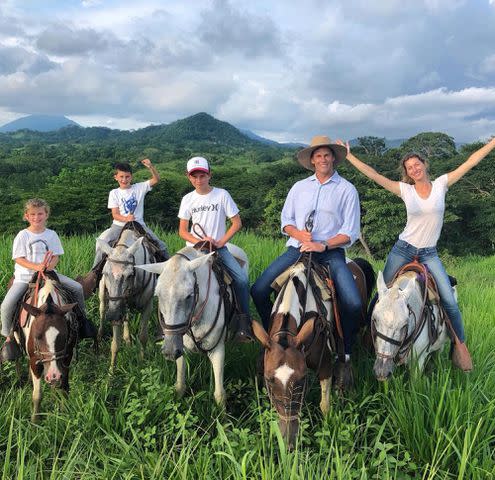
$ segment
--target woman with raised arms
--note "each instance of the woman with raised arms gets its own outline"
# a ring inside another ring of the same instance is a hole
[[[452,361],[455,366],[466,372],[472,370],[473,366],[470,354],[466,346],[464,328],[461,314],[444,267],[439,258],[436,247],[443,225],[445,206],[445,196],[448,188],[459,180],[495,148],[495,137],[474,153],[462,164],[454,170],[431,181],[429,176],[427,163],[420,155],[413,153],[406,155],[401,161],[402,181],[393,181],[385,177],[353,155],[347,142],[347,160],[362,173],[385,189],[402,198],[406,206],[407,214],[407,223],[387,258],[383,273],[385,283],[391,282],[398,269],[418,256],[418,261],[426,265],[436,282],[442,304],[451,322],[455,335],[452,353]]]

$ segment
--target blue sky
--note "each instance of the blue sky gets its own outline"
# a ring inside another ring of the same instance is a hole
[[[365,135],[405,138],[423,131],[443,131],[459,141],[481,140],[495,134],[495,0],[361,0],[253,1],[217,0],[203,1],[114,0],[3,0],[0,4],[0,124],[31,113],[64,114],[85,126],[98,125],[127,129],[169,122],[204,110],[218,118],[276,140],[308,142],[313,135],[321,133],[345,139]]]

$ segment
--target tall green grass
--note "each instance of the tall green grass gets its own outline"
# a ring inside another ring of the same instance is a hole
[[[254,377],[258,345],[228,345],[225,382],[228,398],[226,411],[218,410],[213,401],[213,385],[208,359],[198,355],[188,356],[188,391],[184,399],[177,399],[174,392],[175,366],[164,359],[155,345],[149,345],[143,362],[135,345],[121,348],[115,373],[109,377],[109,339],[104,340],[99,356],[94,356],[89,345],[82,345],[71,368],[71,391],[68,399],[45,386],[41,424],[30,423],[31,389],[27,379],[27,366],[19,383],[13,365],[2,364],[0,375],[0,442],[1,478],[78,479],[160,479],[221,478],[304,479],[317,478],[360,479],[486,479],[495,477],[495,327],[494,323],[495,257],[448,258],[448,270],[458,277],[460,303],[475,364],[475,371],[467,375],[451,368],[447,350],[431,363],[425,375],[415,377],[400,368],[388,385],[376,383],[372,375],[372,357],[358,347],[353,360],[357,382],[357,389],[345,399],[333,395],[331,412],[324,418],[319,411],[319,387],[314,375],[310,377],[310,387],[303,413],[298,444],[294,452],[286,452],[265,393]],[[87,236],[62,239],[66,253],[61,259],[59,271],[72,276],[86,272],[91,265],[95,239]],[[252,281],[283,248],[283,243],[245,234],[236,236],[236,241],[250,256]],[[2,299],[13,265],[10,259],[11,236],[0,239],[0,294]],[[163,234],[172,252],[183,244],[174,234]],[[97,322],[97,302],[95,297],[88,302],[88,314]]]

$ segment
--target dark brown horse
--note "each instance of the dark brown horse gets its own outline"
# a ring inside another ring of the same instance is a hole
[[[272,404],[278,413],[280,430],[290,448],[294,445],[299,425],[299,417],[307,386],[307,368],[314,370],[320,382],[321,392],[320,408],[323,414],[329,413],[330,405],[330,393],[333,364],[337,350],[338,335],[331,288],[325,292],[325,280],[320,281],[317,273],[308,275],[307,263],[300,262],[291,267],[274,305],[268,334],[260,323],[253,321],[253,332],[265,349],[264,358],[264,375],[266,387]],[[360,265],[352,264],[351,268],[363,297],[363,305],[366,306],[374,283],[374,275],[371,265],[363,259],[357,259]]]
[[[49,385],[59,387],[67,393],[69,389],[69,367],[78,336],[78,323],[76,314],[72,311],[76,304],[64,304],[63,296],[55,287],[55,283],[47,277],[44,284],[37,294],[36,306],[23,301],[20,317],[20,323],[22,328],[23,344],[28,357],[30,370],[33,386],[33,409],[32,418],[33,422],[38,421],[41,401],[41,376]]]

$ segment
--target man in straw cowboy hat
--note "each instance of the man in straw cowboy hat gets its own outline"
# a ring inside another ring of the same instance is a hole
[[[272,291],[271,284],[280,274],[297,261],[302,252],[313,252],[313,258],[316,262],[328,265],[335,285],[341,314],[344,340],[345,356],[341,356],[337,365],[335,377],[336,386],[346,389],[352,386],[352,371],[350,362],[351,346],[359,324],[362,306],[359,292],[352,275],[346,264],[344,247],[349,247],[358,238],[360,231],[360,208],[357,190],[350,182],[341,177],[335,169],[336,165],[346,158],[347,152],[345,147],[334,142],[328,136],[316,136],[311,141],[310,146],[300,151],[297,156],[299,163],[314,174],[307,178],[295,183],[288,194],[281,215],[281,230],[289,238],[286,244],[287,250],[269,265],[252,287],[251,294],[264,326],[267,329],[273,304],[270,298]]]

